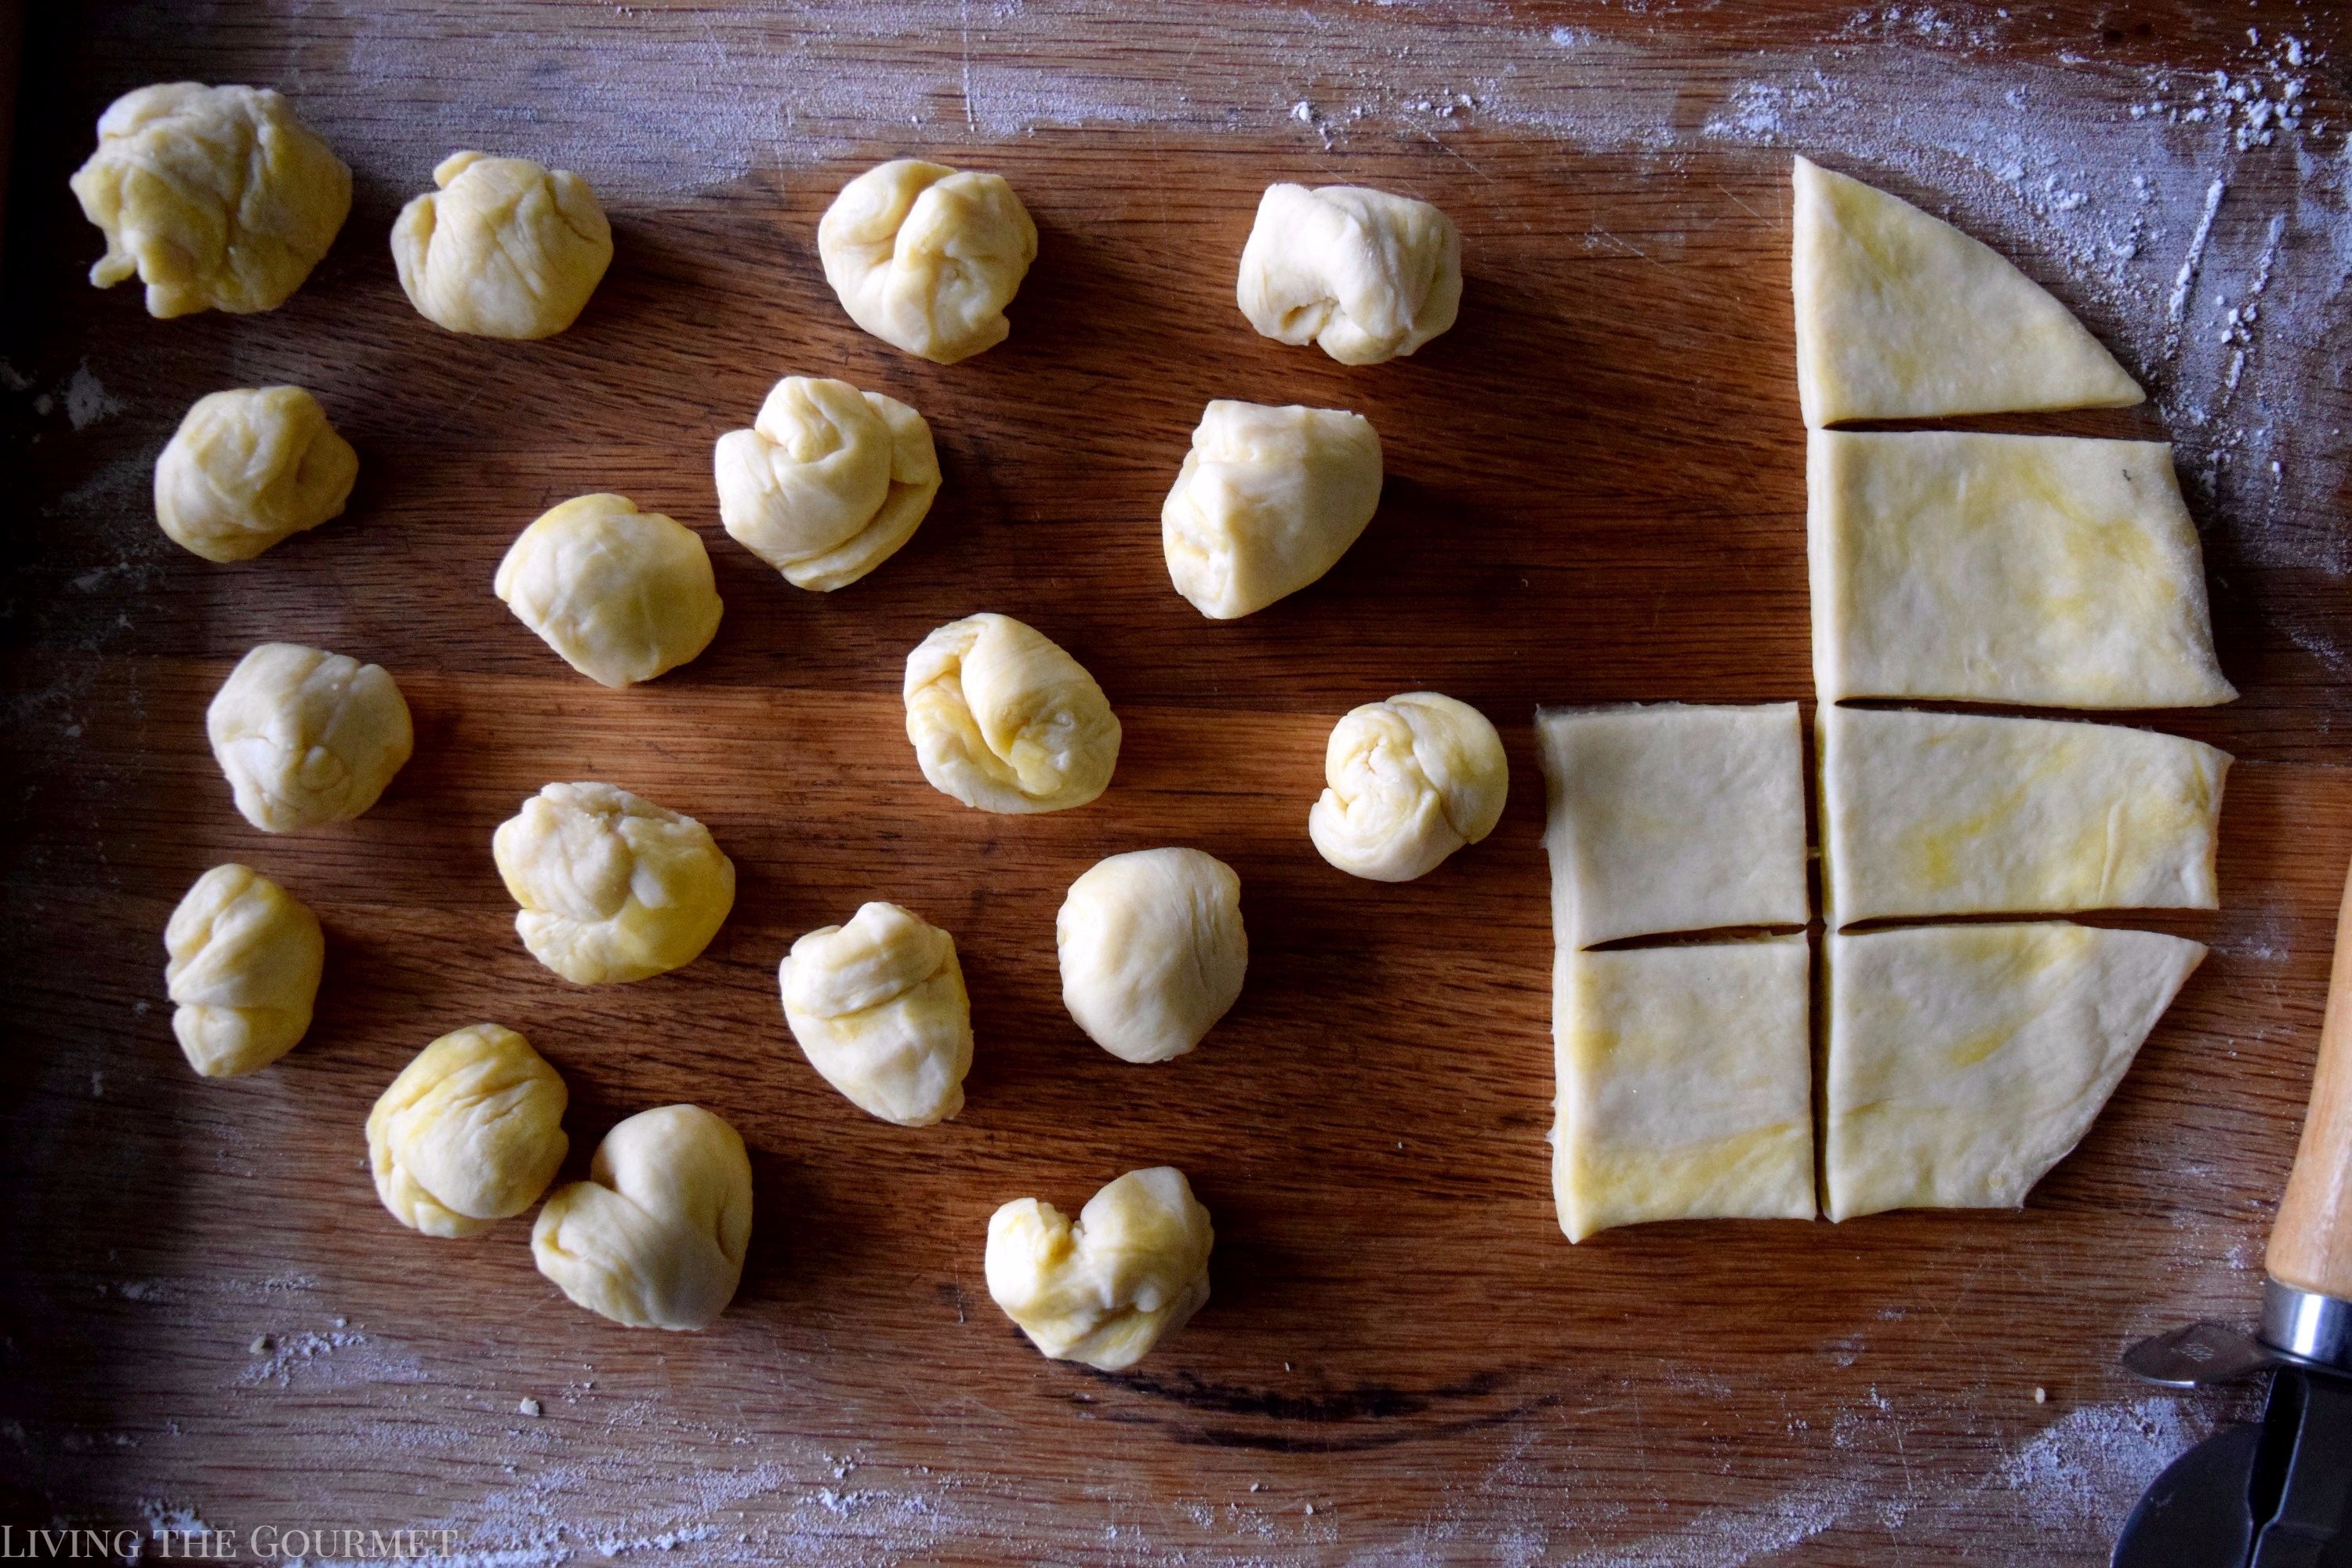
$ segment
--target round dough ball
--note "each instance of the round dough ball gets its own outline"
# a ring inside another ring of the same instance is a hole
[[[576,497],[547,511],[517,536],[497,571],[493,589],[521,620],[579,672],[611,689],[653,679],[698,656],[714,637],[723,609],[706,548],[698,533],[663,514],[640,511],[625,496],[603,493]]]
[[[1328,739],[1326,760],[1327,788],[1310,811],[1308,831],[1317,849],[1332,866],[1355,876],[1391,883],[1414,879],[1433,869],[1458,848],[1484,840],[1500,818],[1507,793],[1508,766],[1502,742],[1493,724],[1475,708],[1436,692],[1412,692],[1357,708],[1342,718]]]
[[[779,977],[784,1014],[794,1037],[820,1074],[852,1102],[873,1116],[902,1126],[921,1127],[954,1117],[965,1103],[962,1084],[974,1051],[969,1004],[952,936],[892,902],[866,902],[847,925],[822,928],[800,938],[782,963]]]
[[[301,645],[267,642],[253,648],[232,671],[207,709],[207,729],[212,748],[244,817],[266,832],[288,832],[354,818],[371,808],[413,752],[414,734],[410,712],[394,681],[382,667]]]
[[[1211,1219],[1179,1169],[1162,1166],[1129,1172],[1104,1186],[1086,1204],[1075,1226],[1053,1205],[1033,1197],[1002,1205],[990,1218],[983,1272],[992,1299],[1045,1355],[1116,1372],[1131,1366],[1196,1312],[1209,1298],[1208,1262],[1214,1240]]]
[[[912,159],[884,163],[850,182],[835,198],[818,226],[818,247],[825,278],[854,321],[864,330],[899,349],[937,363],[952,364],[1004,341],[1011,328],[1003,314],[1037,252],[1037,229],[1003,178]]]
[[[1369,364],[1412,353],[1455,321],[1462,287],[1458,231],[1447,216],[1427,203],[1359,186],[1306,187],[1278,183],[1265,192],[1241,259],[1237,287],[1239,307],[1258,333],[1290,344],[1318,343],[1331,358],[1347,364]]]
[[[216,563],[249,560],[292,534],[314,528],[342,513],[358,473],[357,452],[331,426],[315,396],[299,386],[222,391],[200,398],[189,410],[156,463],[153,484],[156,516],[163,532],[186,549]]]
[[[366,1121],[366,1137],[376,1189],[385,1206],[402,1224],[429,1236],[450,1237],[471,1236],[527,1208],[548,1188],[569,1150],[568,1138],[561,1125],[569,1093],[561,1077],[519,1033],[487,1022],[442,1036],[416,1056],[376,1100]]]
[[[86,217],[106,233],[108,251],[90,271],[91,283],[105,289],[138,274],[151,316],[165,319],[213,308],[243,314],[274,309],[290,296],[327,252],[350,210],[352,172],[323,142],[299,122],[284,98],[273,90],[184,82],[141,88],[114,101],[98,121],[99,146],[70,181]]]
[[[1163,552],[1177,592],[1212,619],[1244,616],[1320,579],[1360,536],[1376,510],[1382,484],[1381,444],[1369,421],[1352,412],[1217,400],[1208,404],[1174,485],[1162,506]]]
[[[925,777],[934,787],[970,806],[1006,814],[1054,811],[1086,805],[1104,792],[1115,768],[1122,731],[1100,688],[1070,654],[1023,622],[997,614],[981,614],[937,628],[909,655],[903,686],[908,731]]]
[[[570,1184],[551,1195],[533,1226],[532,1248],[538,1269],[576,1303],[626,1326],[687,1331],[703,1329],[724,1310],[739,1285],[751,1227],[751,1171],[742,1139],[726,1121],[695,1105],[673,1105],[639,1113],[614,1126],[595,1151],[588,1181]]]
[[[1240,996],[1249,951],[1239,904],[1240,879],[1226,864],[1195,848],[1169,847],[1116,855],[1099,862],[1073,882],[1056,918],[1056,936],[1064,1003],[1080,1028],[1112,1055],[1137,1064],[1166,1061],[1191,1050]]]
[[[562,331],[575,321],[604,276],[614,252],[610,225],[584,178],[568,170],[551,171],[534,161],[462,151],[446,157],[433,171],[437,190],[418,195],[403,208],[392,229],[391,245],[401,285],[420,314],[452,331],[502,339],[536,340]]]
[[[732,910],[735,869],[703,825],[608,784],[548,784],[493,835],[493,860],[520,909],[515,926],[528,950],[549,969],[577,984],[631,983],[681,967],[700,955]]]
[[[173,1029],[191,1066],[203,1077],[233,1077],[253,1072],[280,1058],[301,1039],[311,1021],[325,954],[322,932],[314,914],[268,879],[238,863],[215,867],[195,881],[175,909],[165,930],[167,994],[175,1006]]]
[[[728,533],[802,588],[829,593],[866,576],[906,543],[927,514],[942,481],[930,431],[920,415],[902,403],[837,380],[787,377],[772,388],[751,429],[728,432],[716,443],[715,471],[721,519]]]

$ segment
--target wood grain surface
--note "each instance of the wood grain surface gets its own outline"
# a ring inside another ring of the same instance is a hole
[[[2245,1320],[2305,1100],[2351,828],[2352,626],[2344,596],[2346,233],[2340,13],[2175,0],[1976,5],[1182,4],[1142,12],[1071,0],[802,6],[228,1],[33,7],[5,234],[5,859],[0,902],[14,971],[0,1103],[0,1523],[236,1531],[247,1555],[388,1556],[285,1531],[411,1530],[456,1562],[874,1563],[2095,1563],[2145,1480],[2245,1399],[2140,1391],[2114,1364],[2129,1339],[2198,1315]],[[1550,1210],[1548,882],[1530,720],[1538,703],[1809,699],[1802,479],[1787,280],[1787,167],[1794,149],[1927,203],[2051,281],[2156,393],[2148,409],[1978,426],[2175,437],[2200,522],[2234,706],[2154,721],[2232,751],[2218,914],[2144,918],[2215,947],[2087,1139],[2017,1213],[1629,1228],[1569,1247]],[[621,1115],[687,1099],[726,1115],[752,1148],[759,1206],[742,1293],[706,1334],[630,1333],[573,1308],[533,1271],[521,1220],[467,1243],[422,1239],[382,1212],[362,1166],[364,1110],[415,1049],[479,1018],[522,1029],[569,1080],[575,1167]],[[101,247],[65,190],[106,102],[149,79],[273,84],[356,168],[357,205],[335,251],[280,311],[158,322],[82,277]],[[524,954],[488,851],[491,828],[545,781],[610,780],[708,822],[741,874],[736,913],[700,963],[639,985],[570,988]],[[1208,624],[1169,588],[1156,517],[1203,402],[1218,395],[1355,407],[1383,434],[1389,486],[1370,531],[1322,584],[1236,625]],[[833,596],[796,592],[717,529],[709,448],[785,373],[836,374],[915,405],[937,433],[947,486],[909,548]],[[1108,1376],[1040,1359],[986,1299],[980,1254],[991,1209],[1033,1193],[1070,1207],[1118,1171],[1165,1161],[1188,1171],[1218,1226],[1212,1304],[1136,1373]],[[917,153],[1007,174],[1044,237],[1005,346],[943,370],[857,332],[823,285],[812,236],[831,193],[871,161]],[[968,812],[923,784],[900,723],[901,661],[934,625],[984,608],[1033,621],[1098,676],[1127,731],[1116,782],[1095,806],[1032,819]],[[1264,184],[1365,182],[1437,201],[1463,227],[1467,284],[1459,326],[1412,360],[1360,371],[1253,335],[1233,305],[1234,265]],[[1059,1006],[1052,919],[1067,882],[1102,854],[1174,842],[1210,849],[1240,871],[1254,960],[1241,1004],[1194,1055],[1140,1069],[1089,1045]],[[867,1119],[821,1083],[783,1028],[773,973],[792,938],[884,896],[954,931],[973,995],[979,1050],[961,1118],[919,1132]],[[441,154],[472,144],[583,170],[615,221],[617,261],[576,328],[534,345],[452,337],[407,307],[383,236]],[[614,489],[704,531],[728,611],[708,654],[650,687],[609,693],[567,670],[488,591],[509,538],[555,500]],[[417,754],[374,812],[337,830],[268,838],[237,817],[203,741],[202,706],[235,658],[276,637],[382,661],[415,710]],[[1515,773],[1500,830],[1417,884],[1376,887],[1328,868],[1304,833],[1328,726],[1355,703],[1423,687],[1474,701],[1503,727]],[[146,489],[155,452],[197,395],[286,379],[315,389],[364,465],[348,516],[245,565],[211,566],[162,538]],[[328,974],[310,1037],[255,1079],[199,1082],[171,1039],[159,931],[189,881],[231,857],[278,878],[325,921]]]

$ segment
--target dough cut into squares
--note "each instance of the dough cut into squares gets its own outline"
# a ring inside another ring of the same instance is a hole
[[[1539,711],[1537,725],[1549,801],[1546,842],[1552,866],[1555,939],[1562,947],[1581,948],[1635,935],[1807,923],[1810,912],[1806,873],[1801,730],[1795,703],[1740,707],[1668,704]]]
[[[2061,708],[2122,709],[2207,706],[2236,698],[2214,655],[2200,548],[2165,443],[1948,432],[1856,433],[1814,431],[1808,439],[1809,539],[1815,680],[1821,700],[1875,697],[1987,701]]]
[[[1915,928],[1827,938],[1829,1016],[1823,1154],[1827,1215],[1835,1221],[1901,1207],[2019,1207],[2034,1184],[2079,1142],[2156,1024],[2208,950],[2200,943],[2164,934],[2053,921]]]
[[[1553,1134],[1555,1194],[1561,1227],[1572,1243],[1611,1226],[1677,1218],[1814,1218],[1816,1208],[1811,1081],[1809,946],[1798,934],[1745,942],[1590,952],[1560,948],[1555,969],[1556,1124]]]
[[[1792,265],[1801,404],[1805,424],[1814,429],[1841,421],[2136,405],[2145,401],[2144,391],[2065,307],[1991,248],[1906,201],[1801,158],[1795,160]]]
[[[1823,706],[1815,717],[1820,747],[1826,914],[1832,929],[1871,919],[2110,909],[2218,908],[2214,861],[2228,753],[2194,740],[2110,724]]]

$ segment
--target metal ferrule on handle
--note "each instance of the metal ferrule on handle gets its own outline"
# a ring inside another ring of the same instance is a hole
[[[2352,1373],[2352,1302],[2286,1285],[2274,1279],[2266,1281],[2260,1333],[2262,1342],[2285,1358],[2341,1373]]]

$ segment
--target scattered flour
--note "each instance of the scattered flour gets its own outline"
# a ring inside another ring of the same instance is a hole
[[[289,1389],[299,1384],[335,1386],[426,1382],[427,1374],[418,1358],[380,1348],[371,1337],[356,1331],[334,1330],[323,1333],[306,1331],[268,1336],[267,1351],[237,1372],[234,1384],[248,1387],[268,1384]]]
[[[72,428],[78,431],[123,410],[125,403],[109,393],[84,359],[70,376],[62,392],[63,404]]]
[[[2039,1526],[2069,1539],[2109,1539],[2147,1485],[2168,1465],[2211,1431],[2210,1424],[2184,1412],[2182,1401],[2153,1395],[2132,1404],[2086,1406],[2068,1413],[2028,1442],[1987,1481],[1987,1489],[2016,1491],[2018,1506]]]

